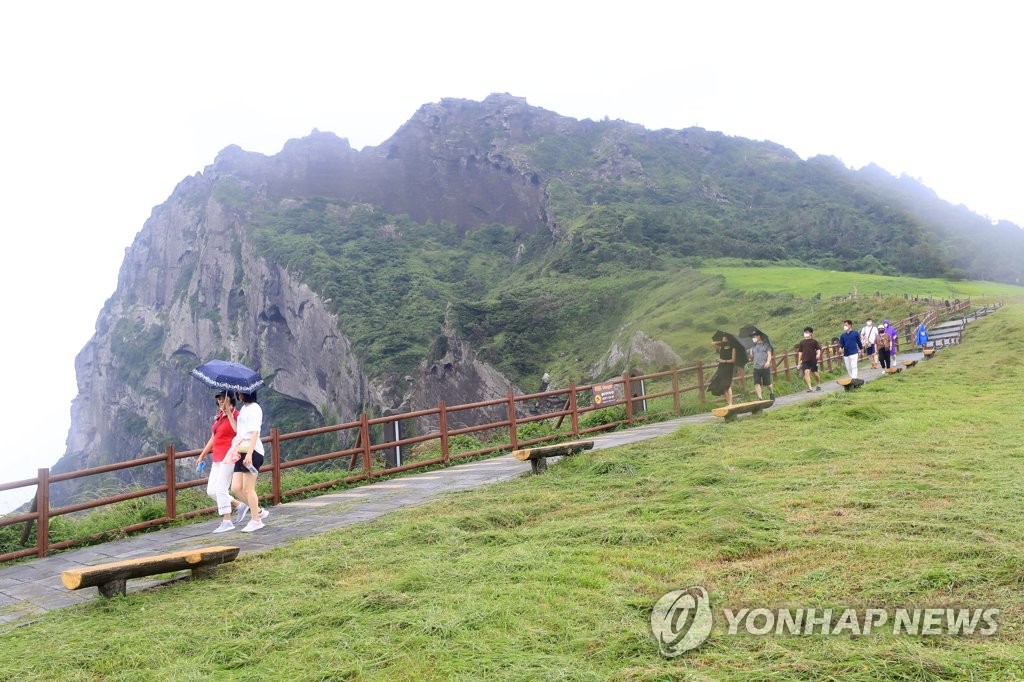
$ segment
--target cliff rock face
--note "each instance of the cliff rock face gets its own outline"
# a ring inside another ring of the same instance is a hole
[[[442,330],[442,335],[435,344],[434,353],[421,364],[413,385],[400,409],[403,413],[436,408],[441,400],[449,407],[457,405],[490,401],[507,397],[508,393],[523,393],[495,368],[479,360],[470,345],[460,338],[447,321]],[[500,421],[508,419],[508,409],[505,403],[448,413],[448,429]],[[439,419],[435,415],[417,419],[420,432],[425,433],[439,430]]]
[[[214,167],[262,186],[269,199],[292,197],[330,197],[380,206],[386,213],[407,215],[417,222],[451,221],[463,232],[491,222],[511,225],[531,233],[546,226],[545,193],[541,176],[523,158],[512,151],[516,143],[576,121],[529,106],[525,99],[493,94],[482,103],[450,99],[424,106],[384,144],[355,151],[344,138],[318,131],[305,138],[289,141],[280,153],[270,158],[231,147],[220,154]]]
[[[623,346],[619,342],[613,343],[605,356],[590,370],[593,377],[604,377],[630,368],[648,371],[662,371],[683,364],[680,356],[665,342],[654,339],[642,331],[636,331]]]
[[[341,421],[352,420],[366,401],[366,380],[335,315],[330,313],[319,296],[255,252],[242,226],[246,216],[229,213],[215,197],[219,173],[208,169],[208,173],[185,180],[166,203],[156,209],[125,256],[116,291],[99,316],[96,333],[76,359],[79,394],[72,404],[72,426],[67,439],[67,452],[54,470],[78,469],[160,452],[164,443],[174,443],[181,449],[200,448],[206,442],[215,408],[211,392],[188,374],[192,368],[212,358],[233,359],[259,369],[275,391],[312,412]],[[163,478],[157,464],[124,477],[123,481],[143,484]],[[55,488],[55,503],[70,498],[83,483],[69,482]]]

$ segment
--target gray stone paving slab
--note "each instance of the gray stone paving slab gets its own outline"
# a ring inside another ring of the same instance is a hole
[[[34,603],[38,603],[34,600],[38,597],[44,597],[56,594],[67,594],[67,590],[63,588],[58,588],[36,582],[28,582],[5,589],[3,594],[20,599],[28,600]],[[45,604],[38,604],[44,607]]]
[[[0,568],[0,623],[4,628],[15,627],[49,610],[99,599],[95,587],[72,592],[66,590],[60,581],[60,572],[71,567],[103,563],[211,545],[237,545],[242,554],[265,551],[296,539],[359,523],[370,522],[397,509],[419,505],[439,497],[522,476],[530,471],[530,465],[506,454],[485,460],[458,462],[444,469],[371,483],[356,489],[334,492],[273,507],[265,529],[250,534],[241,532],[241,523],[232,533],[212,534],[219,521],[210,519],[193,524],[160,530],[102,544],[67,551],[51,557],[31,560]],[[708,412],[612,433],[582,435],[580,440],[594,440],[594,450],[626,445],[672,433],[688,425],[723,421]],[[830,380],[821,392],[792,394],[778,398],[773,409],[820,398],[842,389]],[[174,582],[170,580],[135,580],[129,582],[128,591],[133,593]],[[861,377],[868,381],[885,376],[880,370],[861,369]],[[898,360],[921,359],[922,355],[903,353]],[[552,458],[552,464],[562,458]]]
[[[28,597],[26,601],[40,608],[46,609],[47,611],[92,601],[88,596],[84,595],[73,594],[62,588],[61,590],[54,589],[47,593],[32,597]]]

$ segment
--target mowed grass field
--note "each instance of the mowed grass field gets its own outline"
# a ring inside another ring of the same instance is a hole
[[[838,271],[830,271],[803,267],[724,265],[713,264],[699,269],[702,273],[724,275],[727,287],[748,292],[761,292],[782,293],[807,298],[820,294],[825,298],[856,293],[860,296],[872,296],[879,292],[882,296],[930,297],[945,300],[971,298],[1024,298],[1024,287],[991,282],[898,277]]]
[[[0,635],[0,679],[55,680],[1024,680],[1024,447],[1020,435],[1020,389],[1024,375],[1024,309],[1015,303],[969,326],[965,342],[901,374],[738,422],[689,426],[661,439],[588,453],[553,466],[546,474],[461,493],[377,520],[224,565],[214,577],[66,609]],[[999,608],[998,631],[994,636],[896,635],[884,629],[865,636],[727,634],[720,609],[762,608]],[[661,595],[694,584],[707,589],[717,621],[704,645],[671,660],[660,657],[649,627],[650,610]]]

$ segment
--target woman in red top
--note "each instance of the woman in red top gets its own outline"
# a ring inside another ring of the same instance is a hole
[[[234,409],[234,395],[222,391],[215,396],[218,407],[218,412],[212,427],[212,435],[197,458],[196,471],[198,471],[208,452],[212,452],[212,463],[209,474],[207,493],[218,505],[218,513],[222,515],[222,523],[212,532],[220,533],[235,529],[231,519],[232,507],[239,504],[229,493],[234,465],[226,456],[236,432],[238,411]]]

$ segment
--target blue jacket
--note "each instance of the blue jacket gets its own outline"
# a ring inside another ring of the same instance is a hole
[[[922,322],[917,331],[917,338],[916,336],[917,345],[925,345],[929,339],[926,330],[925,326]]]
[[[839,338],[839,345],[844,356],[856,355],[862,347],[859,333],[852,329],[842,334]]]

